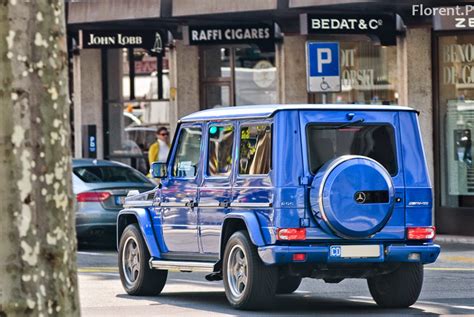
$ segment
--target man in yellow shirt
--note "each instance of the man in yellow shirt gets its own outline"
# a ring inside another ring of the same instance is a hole
[[[148,154],[149,161],[150,167],[153,162],[166,162],[170,148],[169,137],[169,133],[166,127],[162,127],[157,130],[156,137],[157,135],[157,141],[150,146]]]

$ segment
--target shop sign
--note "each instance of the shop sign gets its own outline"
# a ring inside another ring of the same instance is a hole
[[[251,43],[267,45],[273,45],[275,40],[275,29],[273,25],[257,24],[255,25],[235,26],[185,26],[183,29],[184,38],[187,45],[205,45],[228,44],[242,44]]]
[[[396,28],[396,16],[387,14],[383,15],[335,14],[300,14],[300,28],[301,34],[360,34],[377,37],[379,40],[381,45],[396,45],[396,37],[397,33]]]
[[[433,14],[433,28],[435,31],[452,30],[456,30],[460,31],[467,30],[474,30],[474,8],[473,4],[468,6],[462,7],[460,6],[456,7],[436,8],[439,10],[444,8],[446,12],[452,14]],[[465,8],[464,10],[460,10],[461,8]]]
[[[474,43],[464,43],[460,44],[455,43],[442,46],[440,53],[442,60],[441,73],[442,71],[442,83],[445,85],[460,85],[460,87],[471,88],[474,86]]]
[[[165,40],[163,33],[159,31],[109,31],[99,30],[95,31],[91,30],[81,30],[81,40],[80,44],[83,49],[93,48],[97,49],[108,48],[141,48],[146,49],[155,54],[162,54],[163,52]]]
[[[96,125],[83,125],[82,128],[82,140],[83,142],[82,147],[83,157],[88,158],[96,158],[97,156],[97,129]]]
[[[341,89],[340,68],[339,57],[339,43],[335,42],[307,42],[306,47],[307,75],[307,88],[308,92],[339,92]]]
[[[157,62],[156,57],[155,59],[147,60],[135,61],[134,64],[135,70],[135,74],[144,75],[142,74],[147,74],[147,75],[157,71]]]

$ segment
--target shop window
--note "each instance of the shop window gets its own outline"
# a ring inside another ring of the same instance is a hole
[[[201,71],[201,108],[205,109],[217,107],[240,105],[269,104],[277,102],[277,73],[275,65],[275,51],[263,51],[254,45],[240,46],[225,47],[213,46],[201,47],[200,67]]]
[[[244,175],[258,175],[269,174],[271,167],[272,149],[271,125],[253,125],[249,126],[241,126],[239,158],[239,174]]]
[[[161,56],[151,55],[146,49],[123,49],[123,96],[124,100],[158,100],[169,99],[168,49],[165,49],[165,55]]]
[[[231,174],[232,166],[232,158],[234,131],[232,124],[225,126],[210,126],[209,131],[208,156],[208,176],[217,176],[226,177]]]
[[[121,89],[109,90],[107,103],[109,126],[105,141],[108,147],[106,158],[119,161],[132,166],[145,174],[149,172],[148,151],[150,147],[156,140],[156,131],[160,126],[169,127],[169,65],[168,61],[169,53],[166,47],[162,56],[153,55],[147,50],[139,48],[129,49],[120,49],[120,64],[115,64],[117,60],[107,60],[108,74],[108,81],[121,81],[121,83],[113,86]],[[121,74],[121,77],[114,77],[114,73]]]
[[[322,94],[310,94],[310,102],[315,103],[367,104],[398,104],[397,79],[397,51],[396,46],[386,46],[376,45],[370,41],[361,39],[353,41],[341,40],[340,42],[341,92]]]
[[[277,102],[276,72],[274,52],[262,52],[258,49],[254,47],[248,48],[234,48],[234,59],[235,63],[234,68],[235,105],[270,104],[273,104]]]
[[[439,113],[438,117],[439,135],[440,175],[441,207],[474,207],[474,171],[472,159],[472,139],[474,135],[474,34],[464,35],[440,36],[438,40],[438,97]]]

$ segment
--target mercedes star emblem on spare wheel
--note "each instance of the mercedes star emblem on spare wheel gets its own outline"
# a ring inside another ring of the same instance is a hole
[[[354,198],[357,203],[361,204],[365,203],[366,199],[366,196],[364,192],[356,192],[354,196]]]

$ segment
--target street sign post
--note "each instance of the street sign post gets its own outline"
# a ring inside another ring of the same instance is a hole
[[[307,88],[308,92],[320,92],[324,93],[329,92],[339,92],[341,89],[340,68],[339,55],[339,43],[335,42],[307,42],[306,49],[307,73]]]

